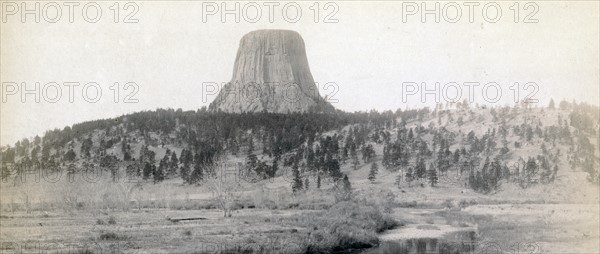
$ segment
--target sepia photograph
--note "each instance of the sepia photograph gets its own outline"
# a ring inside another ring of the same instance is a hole
[[[520,1],[516,0],[476,1],[347,1],[41,0],[0,0],[0,253],[92,254],[103,253],[144,254],[164,253],[325,254],[534,254],[543,253],[600,254],[600,1]]]

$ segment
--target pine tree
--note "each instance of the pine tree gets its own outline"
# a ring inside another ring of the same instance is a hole
[[[179,161],[177,157],[176,152],[172,152],[171,157],[170,163],[170,167],[173,169],[177,169],[179,164]]]
[[[352,194],[352,188],[351,184],[347,175],[344,175],[341,182],[341,188],[339,189],[338,190],[336,194],[336,200],[348,200],[351,198]]]
[[[371,182],[374,182],[376,180],[376,176],[378,172],[378,166],[376,162],[373,162],[370,169],[369,173],[368,178]]]
[[[436,170],[434,166],[432,165],[430,165],[430,169],[428,171],[428,180],[432,188],[433,187],[438,183],[438,178]]]
[[[248,147],[247,154],[249,155],[253,153],[254,149],[254,144],[252,135],[251,134],[248,140]]]
[[[165,179],[165,175],[163,169],[159,168],[156,168],[154,165],[153,167],[154,171],[153,174],[154,178],[153,179],[155,184],[164,180]]]
[[[76,153],[72,150],[74,149],[69,149],[69,151],[64,155],[64,159],[67,161],[74,161],[76,157]]]
[[[525,168],[523,172],[525,179],[526,182],[523,184],[527,185],[532,182],[533,177],[534,177],[538,170],[538,166],[535,160],[536,159],[534,159],[530,157],[527,162]]]
[[[406,174],[405,175],[406,182],[408,182],[410,187],[410,183],[414,180],[414,175],[412,167],[409,167],[407,170]],[[400,177],[401,177],[401,175],[397,176]],[[398,186],[398,183],[397,184]]]
[[[82,155],[86,157],[90,157],[91,156],[90,151],[93,146],[93,142],[91,138],[92,137],[88,137],[88,138],[83,140],[80,150]]]
[[[203,168],[201,163],[200,162],[196,162],[194,165],[194,168],[191,174],[188,179],[190,184],[197,183],[203,180],[204,176]]]
[[[269,172],[269,177],[273,178],[278,170],[278,161],[277,156],[273,161],[273,162],[270,173]],[[298,165],[296,164],[295,163],[296,170],[298,169]]]
[[[191,160],[191,151],[184,148],[181,153],[181,155],[179,159],[179,162],[185,165],[186,164],[188,164],[188,167]]]
[[[143,173],[143,179],[149,179],[152,175],[153,174],[152,165],[150,163],[146,162],[144,166]]]
[[[490,171],[486,177],[486,190],[489,192],[497,189],[502,175],[502,167],[500,161],[498,157],[496,157],[492,163],[490,165]]]
[[[416,171],[415,174],[417,179],[421,179],[425,177],[426,177],[426,166],[424,161],[422,158],[418,158],[416,167]]]
[[[188,164],[183,164],[180,168],[180,176],[184,181],[186,183],[190,183],[189,180],[190,169]]]
[[[258,160],[256,155],[254,154],[249,154],[246,159],[246,166],[249,171],[256,171],[258,164]],[[258,173],[260,172],[255,172]]]
[[[125,161],[129,161],[133,159],[132,158],[128,151],[126,151],[124,152],[124,156],[123,160]]]
[[[341,178],[342,176],[342,174],[340,170],[340,166],[338,161],[336,160],[338,159],[328,159],[326,163],[326,167],[329,173],[330,177],[331,177],[336,180]]]
[[[351,191],[352,189],[351,184],[347,175],[344,175],[343,182],[343,186],[345,191]]]
[[[548,161],[545,156],[541,156],[540,162],[541,160],[541,164],[540,166],[543,170],[540,175],[540,179],[542,183],[549,183],[552,175],[552,169]]]
[[[342,164],[345,164],[347,159],[348,159],[348,147],[346,146],[342,149],[342,153],[341,158]]]
[[[556,175],[558,171],[559,170],[558,165],[555,164],[553,168],[552,174],[550,178],[550,181],[553,182],[554,182],[554,181],[556,177]]]
[[[351,150],[351,156],[353,168],[355,170],[359,169],[358,168],[359,162],[360,164],[359,159],[356,150],[356,148],[352,149]],[[354,145],[353,147],[355,147]]]
[[[474,190],[478,190],[477,189],[476,179],[473,171],[471,168],[469,175],[468,182],[469,187]]]
[[[297,166],[293,166],[293,174],[292,191],[295,193],[301,191],[303,188],[303,184],[301,176]]]
[[[453,157],[454,155],[453,160],[455,164],[459,162],[460,158],[460,153],[458,149],[458,147],[455,151]]]
[[[321,175],[319,174],[317,174],[317,189],[320,189],[321,187]]]
[[[169,169],[169,157],[166,153],[162,160],[159,162],[159,166],[158,169],[163,173],[163,177],[164,177],[164,173]]]

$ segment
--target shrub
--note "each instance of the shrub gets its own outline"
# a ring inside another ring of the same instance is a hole
[[[413,200],[413,201],[400,202],[398,205],[398,207],[409,208],[416,208],[418,205],[417,201]]]
[[[117,233],[111,232],[104,232],[100,234],[100,240],[107,241],[113,241],[124,240],[127,238],[124,236],[118,235]]]
[[[315,230],[310,234],[306,252],[315,253],[326,253],[339,251],[343,250],[369,248],[377,245],[380,242],[376,234],[395,227],[399,224],[388,215],[384,214],[376,207],[359,204],[353,201],[343,201],[334,205],[326,211],[307,214],[299,222],[304,224],[309,223]]]
[[[442,203],[442,205],[443,207],[449,209],[453,208],[454,206],[453,201],[452,199],[448,199],[446,200]]]

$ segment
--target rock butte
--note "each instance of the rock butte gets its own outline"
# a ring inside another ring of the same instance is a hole
[[[222,87],[218,97],[210,104],[210,109],[236,113],[247,112],[263,112],[263,111],[280,113],[295,112],[305,112],[314,107],[318,106],[322,109],[334,109],[318,94],[318,89],[310,72],[303,39],[297,32],[288,30],[257,30],[243,36],[240,42],[235,62],[231,81]]]

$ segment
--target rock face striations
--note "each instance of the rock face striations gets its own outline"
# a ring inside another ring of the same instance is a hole
[[[218,111],[238,113],[245,112],[263,112],[263,111],[280,113],[295,112],[305,112],[314,109],[318,111],[333,110],[332,106],[321,98],[309,68],[303,39],[297,32],[286,30],[259,30],[248,33],[241,39],[234,66],[232,80],[221,88],[217,98],[210,104],[210,109]]]

